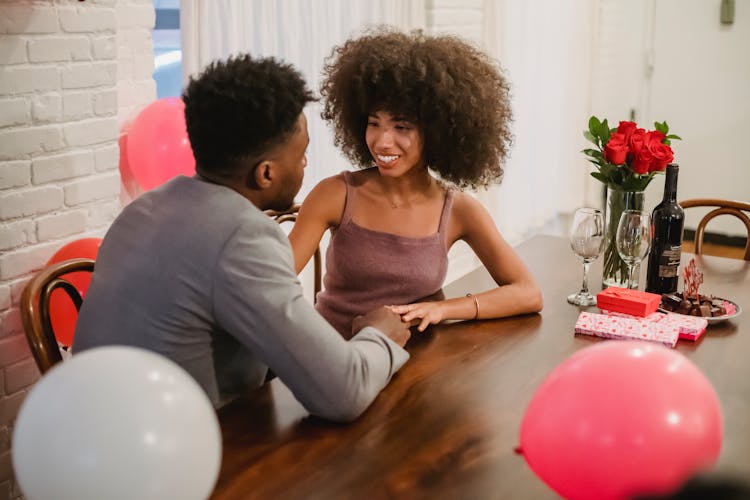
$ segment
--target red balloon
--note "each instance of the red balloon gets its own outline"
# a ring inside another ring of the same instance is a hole
[[[73,302],[64,290],[56,289],[52,294],[50,300],[50,318],[55,336],[58,342],[66,346],[71,346],[73,342],[75,326],[77,318],[77,311]],[[83,238],[69,243],[60,248],[48,261],[47,265],[74,258],[89,258],[95,260],[102,240],[98,238]],[[60,276],[72,284],[78,291],[82,298],[84,298],[91,279],[91,272],[74,272]]]
[[[637,341],[606,341],[579,351],[554,369],[546,378],[534,395],[524,415],[520,432],[521,451],[531,469],[548,485],[566,499],[623,499],[642,494],[666,494],[675,490],[697,472],[711,467],[719,456],[723,432],[721,408],[715,391],[699,369],[682,355],[663,346]]]
[[[195,173],[195,162],[187,134],[184,113],[184,102],[179,98],[171,97],[157,100],[149,105],[140,112],[129,129],[127,141],[127,162],[133,177],[142,190],[146,191],[158,186],[170,179],[181,174],[191,176]]]

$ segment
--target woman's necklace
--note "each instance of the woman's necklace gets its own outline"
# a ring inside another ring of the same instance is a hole
[[[408,205],[413,205],[417,201],[421,199],[427,197],[423,193],[419,193],[409,198],[405,198],[402,200],[397,202],[387,196],[385,197],[387,202],[389,203],[392,209],[397,209],[402,208]]]

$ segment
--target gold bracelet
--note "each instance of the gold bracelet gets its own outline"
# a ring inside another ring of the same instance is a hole
[[[470,297],[473,298],[475,305],[475,315],[473,319],[474,320],[478,319],[479,313],[479,307],[478,298],[470,293],[466,293],[466,297]]]

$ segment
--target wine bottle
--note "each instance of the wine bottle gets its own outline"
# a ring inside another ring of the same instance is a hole
[[[666,169],[666,176],[663,201],[654,208],[652,215],[652,246],[649,254],[646,291],[660,294],[677,292],[684,218],[684,212],[676,200],[678,174],[679,168],[677,164],[669,164]]]

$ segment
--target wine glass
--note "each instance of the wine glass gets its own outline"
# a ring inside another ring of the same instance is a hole
[[[572,304],[582,306],[596,305],[596,298],[589,292],[587,281],[590,264],[602,253],[606,241],[604,217],[602,210],[591,208],[579,208],[574,214],[570,237],[571,248],[583,261],[583,279],[581,289],[578,293],[569,295],[566,300]]]
[[[638,263],[648,254],[651,243],[651,220],[650,216],[647,212],[636,210],[625,210],[621,215],[616,234],[616,247],[621,259],[628,265],[628,276],[627,287],[632,288],[633,281],[634,267]]]

